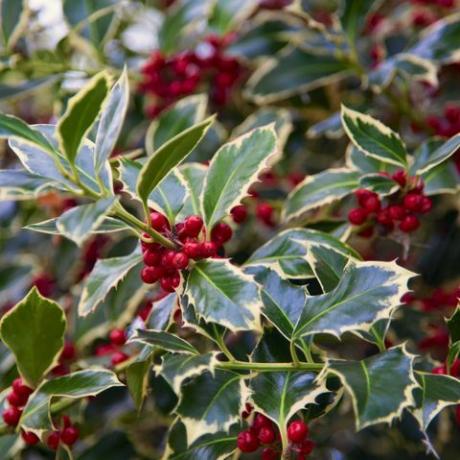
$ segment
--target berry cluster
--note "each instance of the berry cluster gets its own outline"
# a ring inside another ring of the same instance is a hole
[[[281,457],[280,434],[278,429],[271,420],[259,413],[255,413],[250,428],[239,433],[237,440],[237,445],[239,450],[244,453],[256,452],[261,447],[263,447],[260,457],[261,460],[279,460]],[[295,454],[297,460],[305,460],[313,450],[315,444],[307,438],[309,430],[307,425],[301,420],[294,420],[288,425],[287,434],[290,445],[290,451]],[[248,403],[242,417],[248,417],[253,408]]]
[[[193,50],[186,51],[166,58],[159,50],[153,53],[142,69],[143,80],[139,87],[139,91],[154,97],[155,101],[147,110],[149,116],[153,118],[174,102],[184,96],[194,93],[200,84],[207,82],[211,90],[210,96],[214,104],[221,106],[225,105],[228,101],[232,90],[242,75],[243,69],[241,64],[235,57],[227,55],[225,50],[234,38],[231,34],[221,37],[213,35],[208,37]]]
[[[424,214],[429,212],[432,207],[432,200],[423,194],[423,183],[415,177],[408,177],[405,171],[399,169],[390,177],[400,185],[400,190],[397,195],[390,199],[386,206],[383,206],[378,194],[369,190],[363,189],[359,189],[354,192],[359,204],[359,207],[351,209],[348,215],[348,219],[351,224],[357,226],[366,225],[357,235],[364,237],[372,237],[375,223],[380,224],[386,232],[392,231],[395,227],[395,223],[398,223],[398,228],[405,233],[411,233],[417,230],[420,224],[417,214]]]
[[[6,399],[9,405],[10,406],[3,410],[2,416],[4,421],[6,425],[14,427],[17,426],[22,414],[23,408],[26,404],[30,396],[34,390],[26,385],[22,379],[23,378],[17,378],[13,381],[11,390],[7,395]]]
[[[180,284],[180,271],[186,269],[189,265],[190,260],[198,260],[217,256],[217,252],[222,245],[231,239],[233,233],[230,226],[222,222],[218,223],[211,229],[210,242],[199,238],[204,234],[203,219],[196,215],[191,215],[181,222],[172,227],[165,216],[158,212],[153,211],[150,215],[150,221],[152,228],[166,236],[177,244],[178,249],[169,249],[155,242],[141,242],[145,267],[141,270],[141,279],[148,284],[152,284],[158,281],[165,292],[174,292]],[[150,238],[147,234],[144,238]]]
[[[111,362],[112,366],[116,366],[129,359],[129,355],[120,349],[126,344],[127,339],[126,332],[122,329],[115,328],[109,333],[109,337],[110,343],[101,344],[96,347],[95,351],[95,355],[101,357],[111,355]]]
[[[422,297],[418,297],[411,293],[406,293],[401,300],[404,304],[414,304],[419,305],[422,310],[426,312],[435,311],[456,306],[460,297],[460,286],[450,290],[446,290],[442,288],[437,288],[429,295]]]
[[[69,447],[73,445],[78,439],[80,435],[79,429],[73,424],[68,416],[62,416],[62,428],[58,430],[52,432],[47,436],[46,443],[49,448],[53,450],[57,450],[61,442]]]
[[[447,138],[455,135],[460,132],[460,106],[453,104],[448,104],[444,107],[443,116],[431,115],[426,119],[427,124],[429,125],[436,135]]]

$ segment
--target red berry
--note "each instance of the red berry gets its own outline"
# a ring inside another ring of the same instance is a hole
[[[69,446],[72,446],[78,439],[80,434],[78,428],[77,428],[73,426],[71,426],[64,428],[61,433],[61,439],[63,443]]]
[[[184,253],[190,258],[194,259],[198,259],[201,258],[201,244],[197,242],[195,242],[189,241],[184,244],[183,249]]]
[[[444,375],[446,374],[446,370],[444,365],[440,366],[438,366],[433,368],[431,372],[434,374],[440,375]]]
[[[256,210],[256,214],[257,218],[264,222],[268,224],[272,223],[273,214],[274,210],[272,206],[268,203],[267,203],[262,202],[257,204]]]
[[[404,198],[403,203],[405,208],[410,211],[417,212],[421,211],[423,204],[423,198],[421,195],[413,193],[408,193]]]
[[[261,453],[261,460],[279,460],[280,456],[279,455],[276,451],[271,448],[265,448]]]
[[[268,418],[262,414],[258,413],[256,413],[252,424],[252,428],[256,431],[258,431],[263,427],[271,427],[272,423],[269,418]]]
[[[456,123],[460,121],[460,106],[459,106],[452,104],[447,104],[444,109],[444,116],[452,123]]]
[[[28,396],[17,393],[13,390],[8,394],[7,399],[10,405],[16,407],[23,407],[27,403],[28,397]]]
[[[111,358],[111,364],[114,366],[120,364],[130,358],[129,357],[127,354],[126,354],[120,351],[115,351],[117,352],[114,352]]]
[[[274,442],[276,438],[276,436],[275,432],[271,426],[262,426],[258,433],[258,437],[259,441],[263,444],[270,444]]]
[[[144,283],[148,284],[152,284],[159,280],[162,277],[164,273],[164,269],[161,267],[151,267],[147,266],[142,269],[141,274],[141,278]]]
[[[160,232],[170,228],[169,222],[168,221],[166,217],[162,214],[154,211],[154,212],[150,213],[150,217],[151,223],[152,228]]]
[[[157,266],[159,265],[161,261],[162,253],[161,251],[154,251],[150,249],[146,249],[143,255],[143,260],[145,265],[150,266]]]
[[[141,240],[141,246],[143,251],[150,250],[154,252],[161,250],[162,246],[159,244],[155,242],[146,242],[143,240]],[[146,233],[143,233],[143,237],[149,239],[150,237],[150,235]]]
[[[383,209],[378,212],[377,217],[377,221],[382,225],[389,227],[393,225],[393,220],[392,220],[388,209]]]
[[[166,269],[171,269],[175,268],[174,265],[173,260],[176,254],[176,251],[169,249],[163,253],[163,254],[161,258],[161,266]]]
[[[3,411],[2,417],[6,425],[12,426],[16,426],[17,425],[22,414],[22,410],[17,408],[18,407],[11,406]]]
[[[74,345],[72,342],[66,341],[65,343],[62,351],[60,357],[61,360],[70,361],[74,359],[75,359],[76,354],[76,350]]]
[[[422,197],[422,202],[420,212],[423,213],[427,213],[432,209],[432,205],[433,205],[432,201],[429,197],[423,196]]]
[[[363,238],[370,238],[372,237],[374,232],[374,227],[372,226],[370,226],[357,233],[357,235]]]
[[[416,230],[420,225],[418,218],[414,215],[409,214],[401,222],[399,226],[400,230],[404,232],[405,233],[410,233]]]
[[[289,424],[287,431],[288,439],[293,442],[297,443],[301,442],[305,439],[308,434],[309,430],[307,424],[300,420],[295,420]]]
[[[26,385],[24,383],[22,379],[23,378],[16,378],[12,383],[12,387],[15,392],[21,395],[28,396],[33,393],[34,390]]]
[[[32,432],[27,432],[23,430],[21,432],[21,436],[25,444],[30,445],[32,446],[37,444],[40,440],[38,436]]]
[[[373,196],[375,196],[375,193],[371,191],[364,189],[357,189],[354,193],[360,205],[363,206],[365,201],[370,197]]]
[[[376,212],[380,210],[381,205],[380,200],[378,196],[370,196],[363,201],[363,208],[368,212]]]
[[[407,174],[405,170],[399,169],[401,170],[398,170],[391,176],[394,181],[398,183],[401,187],[404,187],[406,185],[407,181]]]
[[[247,209],[245,205],[238,205],[234,207],[233,207],[230,212],[232,216],[233,221],[236,223],[241,223],[246,220],[247,216]]]
[[[48,435],[47,440],[46,442],[48,447],[53,450],[57,450],[59,446],[60,440],[60,434],[58,431],[54,431]]]
[[[203,242],[200,249],[202,257],[206,258],[213,257],[217,255],[218,246],[215,242],[211,241],[212,242]]]
[[[216,224],[213,228],[211,232],[211,240],[214,242],[218,243],[219,245],[223,244],[229,240],[231,239],[233,233],[231,228],[228,224],[221,222]]]
[[[112,344],[114,345],[121,346],[125,344],[126,342],[126,335],[124,330],[122,329],[114,329],[109,333],[109,338]]]
[[[315,444],[313,441],[306,439],[308,440],[305,440],[300,444],[299,449],[302,454],[306,454],[308,456],[313,450],[315,446]]]
[[[366,221],[367,217],[367,213],[364,209],[360,208],[353,208],[348,214],[348,219],[351,224],[356,225],[360,225],[364,223]]]
[[[237,439],[237,446],[240,451],[246,453],[253,452],[257,450],[259,446],[259,442],[256,436],[252,431],[246,430],[247,431],[240,432]]]
[[[174,274],[162,277],[160,280],[160,284],[163,290],[167,292],[174,292],[177,287],[179,286],[180,282],[180,277],[179,273],[174,273]]]
[[[199,234],[203,226],[203,221],[201,217],[197,215],[191,215],[186,218],[184,222],[184,227],[186,234],[190,237],[197,237]]]
[[[392,220],[402,220],[406,214],[406,211],[403,206],[397,205],[392,205],[388,207],[388,211],[390,216]]]
[[[176,269],[181,270],[187,268],[187,267],[189,263],[189,257],[183,252],[179,252],[174,255],[174,256],[172,260],[173,265]]]

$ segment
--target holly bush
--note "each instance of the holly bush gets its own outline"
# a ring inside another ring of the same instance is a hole
[[[2,142],[0,180],[1,301],[0,341],[0,448],[4,459],[277,459],[457,459],[460,392],[459,228],[460,120],[460,17],[456,0],[371,1],[345,0],[181,0],[165,1],[3,0],[1,4],[0,135]]]

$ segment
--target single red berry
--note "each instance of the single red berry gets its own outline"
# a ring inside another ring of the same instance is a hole
[[[22,414],[22,410],[16,407],[12,406],[3,411],[2,416],[4,421],[6,425],[12,426],[16,426],[17,425]]]
[[[150,217],[151,223],[152,228],[160,232],[170,228],[170,225],[166,217],[162,214],[156,211],[150,213]]]
[[[64,428],[61,433],[61,439],[63,443],[69,446],[72,446],[78,439],[80,434],[78,428],[77,428],[73,426],[71,426]]]
[[[357,235],[363,238],[370,238],[373,236],[374,232],[374,227],[372,226],[368,226],[368,227],[364,229],[357,233]]]
[[[216,224],[213,228],[211,232],[211,240],[216,243],[220,245],[223,244],[231,239],[233,233],[231,228],[228,224],[221,222]]]
[[[111,364],[114,366],[120,364],[130,358],[129,357],[127,354],[126,354],[120,351],[115,351],[112,356],[111,359]]]
[[[423,204],[423,199],[421,195],[414,193],[408,193],[404,198],[403,203],[405,208],[410,211],[416,212],[420,212],[422,208]]]
[[[234,207],[233,207],[230,212],[232,216],[233,221],[236,223],[241,223],[245,221],[247,217],[247,209],[245,205],[238,205]]]
[[[60,433],[57,431],[53,431],[53,432],[49,434],[47,438],[46,443],[49,448],[53,450],[57,450],[59,446],[60,440]]]
[[[163,253],[163,254],[161,258],[161,266],[166,269],[171,269],[175,268],[174,265],[173,260],[176,254],[176,251],[169,249]]]
[[[145,265],[150,266],[157,266],[160,264],[162,256],[162,252],[160,251],[153,251],[149,249],[146,249],[143,255],[143,260]]]
[[[252,428],[256,431],[258,432],[262,427],[270,427],[273,425],[272,424],[271,420],[264,415],[260,413],[256,413],[252,424]]]
[[[364,223],[366,221],[367,217],[367,213],[364,209],[360,208],[353,208],[348,214],[348,219],[351,224],[356,225],[360,225]]]
[[[279,460],[280,456],[279,455],[276,451],[271,448],[265,448],[261,453],[261,460]]]
[[[175,274],[164,276],[160,279],[160,284],[163,290],[167,292],[174,292],[177,287],[179,286],[180,282],[180,277],[179,273],[175,273]]]
[[[460,375],[460,359],[455,359],[451,366],[450,367],[450,375],[451,375],[458,378]]]
[[[276,435],[274,430],[273,427],[269,426],[262,426],[258,433],[258,437],[259,441],[263,444],[270,444],[274,442],[276,438]]]
[[[125,331],[122,329],[114,329],[109,333],[109,338],[112,344],[114,345],[121,346],[125,344],[127,339]]]
[[[415,215],[410,214],[405,217],[401,222],[399,226],[400,230],[404,232],[405,233],[410,233],[416,230],[417,230],[420,225],[420,223],[418,219]]]
[[[447,104],[444,109],[444,116],[452,123],[458,123],[460,120],[460,106],[458,106],[454,104]]]
[[[185,252],[179,252],[174,255],[174,256],[172,260],[173,265],[176,269],[181,270],[187,268],[187,267],[189,263],[189,258]]]
[[[183,251],[189,258],[193,259],[197,259],[201,258],[201,244],[197,242],[193,241],[188,241],[184,244],[183,249]]]
[[[256,210],[256,214],[257,218],[267,223],[271,223],[272,221],[274,209],[273,208],[269,203],[262,202],[257,204]]]
[[[388,207],[388,211],[390,216],[392,220],[397,220],[397,221],[401,220],[405,217],[406,213],[406,211],[404,207],[399,205],[392,205]]]
[[[393,221],[387,208],[380,210],[377,214],[377,222],[383,225],[388,227],[393,225]]]
[[[381,205],[379,197],[374,195],[375,196],[371,196],[364,200],[363,205],[362,205],[365,210],[370,213],[379,211],[381,207]]]
[[[15,392],[21,395],[28,396],[33,393],[34,390],[26,385],[24,383],[22,379],[23,378],[16,378],[12,383],[12,387]]]
[[[25,444],[32,446],[37,444],[40,440],[38,436],[32,432],[28,432],[23,430],[21,430],[21,436]]]
[[[306,439],[299,445],[299,449],[301,453],[306,455],[308,456],[313,450],[315,446],[315,444],[313,441]]]
[[[141,274],[141,278],[144,283],[148,284],[152,284],[159,280],[162,277],[164,273],[164,269],[161,267],[151,267],[147,266],[142,269]]]
[[[205,258],[214,257],[217,255],[218,246],[216,242],[211,241],[207,241],[202,243],[200,248],[201,254],[201,256]]]
[[[357,199],[360,206],[364,206],[364,203],[369,197],[374,196],[375,196],[375,193],[371,191],[364,189],[357,189],[354,193]]]
[[[401,186],[399,187],[405,187],[405,186],[407,182],[407,174],[405,170],[401,169],[392,174],[391,178]]]
[[[440,366],[438,366],[433,368],[431,372],[434,374],[441,375],[445,375],[446,373],[446,369],[444,365]]]
[[[18,407],[22,407],[26,404],[29,397],[23,394],[16,393],[13,389],[9,394],[8,393],[7,400],[11,406]]]
[[[60,359],[66,361],[71,361],[75,359],[76,355],[76,351],[75,347],[73,343],[69,341],[66,341],[60,356]]]
[[[63,428],[67,428],[68,427],[73,426],[70,417],[67,415],[63,415],[62,418],[62,424]]]
[[[288,439],[293,442],[298,443],[302,442],[305,439],[309,432],[308,425],[301,420],[295,420],[289,424],[287,431]]]
[[[257,450],[259,446],[259,442],[256,436],[253,432],[247,430],[239,433],[237,440],[237,445],[238,449],[242,452],[247,453],[253,452]]]
[[[186,218],[184,222],[184,227],[186,234],[190,237],[197,237],[199,234],[203,226],[203,221],[201,217],[197,215],[191,215]]]
[[[423,196],[422,197],[422,202],[420,212],[423,213],[427,213],[431,210],[433,205],[432,201],[429,197]]]

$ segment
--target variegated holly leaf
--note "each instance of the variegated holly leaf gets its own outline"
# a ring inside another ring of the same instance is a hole
[[[268,125],[254,130],[226,144],[219,149],[211,161],[206,177],[202,196],[203,212],[206,228],[210,229],[230,212],[230,209],[236,205],[246,196],[250,186],[254,183],[261,172],[272,165],[279,153],[276,136],[273,125]]]
[[[437,76],[438,68],[432,60],[425,59],[413,54],[405,53],[397,54],[395,61],[395,70],[409,81],[420,81],[428,83],[434,87],[438,87],[438,78]]]
[[[80,247],[102,223],[118,201],[117,197],[101,198],[93,203],[77,206],[70,209],[57,218],[56,223],[56,227],[61,234],[75,242]]]
[[[147,329],[158,330],[156,331],[166,330],[170,324],[172,320],[172,315],[174,310],[178,303],[178,296],[174,292],[153,303],[151,312],[146,322]]]
[[[59,143],[60,151],[64,153],[70,164],[74,165],[79,148],[95,121],[101,110],[104,101],[108,93],[110,82],[107,72],[103,71],[98,74],[94,77],[74,96],[69,100],[66,111],[57,124],[57,138]]]
[[[346,164],[349,168],[368,174],[374,174],[386,172],[391,174],[391,173],[395,172],[398,168],[394,165],[387,163],[385,163],[375,158],[369,156],[365,154],[352,143],[348,147],[346,153]]]
[[[416,378],[421,388],[415,392],[416,405],[412,412],[423,430],[426,430],[434,418],[447,406],[460,404],[460,380],[448,375],[442,375],[423,372],[416,372]]]
[[[52,181],[36,175],[32,174],[25,170],[19,169],[15,169],[13,170],[0,170],[0,200],[10,200],[29,199],[37,196],[49,187],[55,185]]]
[[[359,176],[358,172],[344,168],[332,168],[315,175],[308,176],[290,192],[286,200],[282,215],[283,221],[288,222],[300,218],[310,211],[321,206],[330,204],[352,193],[359,185]]]
[[[111,89],[102,110],[100,119],[97,130],[95,145],[95,154],[94,159],[96,172],[100,170],[112,153],[118,140],[128,107],[129,101],[129,83],[126,67],[119,79]]]
[[[240,374],[232,371],[215,370],[214,374],[206,372],[190,380],[182,385],[181,397],[175,411],[180,417],[186,428],[187,436],[187,446],[191,445],[205,433],[209,434],[228,430],[230,426],[239,421],[239,415],[243,408],[248,395],[248,391],[245,385],[244,380]]]
[[[1,338],[15,356],[18,369],[21,375],[30,386],[36,387],[47,372],[58,363],[58,358],[64,344],[64,337],[66,326],[66,318],[64,312],[58,304],[53,301],[42,296],[34,286],[25,298],[3,316],[0,325],[0,334]]]
[[[164,331],[144,330],[137,329],[130,339],[130,341],[138,342],[165,350],[177,353],[193,354],[197,354],[198,352],[195,347],[185,340],[173,334]]]
[[[394,181],[391,177],[384,175],[380,173],[376,173],[372,174],[367,174],[361,177],[359,183],[361,188],[364,188],[375,192],[382,196],[390,195],[394,193],[399,190],[399,184]]]
[[[294,414],[309,404],[315,404],[315,400],[319,395],[328,391],[323,383],[317,381],[317,374],[303,371],[293,372],[261,372],[255,377],[250,380],[251,400],[256,411],[262,413],[272,420],[279,427],[283,446],[287,447],[287,423]],[[251,357],[255,362],[290,362],[289,348],[287,343],[278,333],[266,331],[262,339],[258,344]]]
[[[127,275],[127,273],[142,261],[142,256],[138,247],[132,253],[126,256],[98,260],[94,268],[85,281],[78,308],[79,316],[85,316],[94,311],[99,304],[103,301],[111,289],[117,286],[120,281]]]
[[[258,104],[267,103],[287,98],[295,94],[307,92],[343,78],[351,71],[347,63],[339,60],[331,54],[315,54],[310,51],[295,48],[283,50],[280,54],[263,65],[253,74],[248,83],[247,95]]]
[[[197,315],[208,322],[216,323],[229,328],[233,331],[260,329],[260,311],[262,303],[258,286],[250,275],[244,273],[240,268],[231,264],[229,260],[223,259],[211,259],[197,262],[189,273],[184,293],[194,308]]]
[[[44,381],[30,397],[21,417],[20,424],[25,429],[36,433],[40,433],[52,429],[50,409],[50,401],[55,397],[78,399],[96,395],[112,387],[123,386],[115,374],[111,371],[104,369],[91,368],[46,381]]]
[[[333,139],[341,137],[343,131],[341,121],[341,117],[339,112],[338,112],[319,122],[314,124],[308,128],[307,133],[307,137],[312,138],[317,138],[323,136]]]
[[[136,185],[137,195],[145,204],[150,194],[161,181],[166,177],[168,173],[188,156],[202,139],[214,120],[214,115],[203,121],[188,128],[166,142],[149,157],[141,169]]]
[[[180,221],[181,220],[190,215],[199,215],[202,213],[201,196],[208,167],[199,163],[186,163],[179,168],[179,172],[186,189],[188,193],[186,197],[181,210],[177,217]]]
[[[354,409],[356,429],[360,430],[368,426],[380,423],[390,423],[396,418],[400,417],[404,409],[414,405],[413,390],[418,387],[413,371],[413,355],[408,354],[404,346],[399,346],[360,361],[347,361],[329,360],[327,368],[328,372],[335,374],[339,377],[351,397]]]
[[[146,150],[148,155],[152,155],[159,148],[168,141],[185,130],[202,121],[205,117],[207,105],[207,96],[204,94],[199,94],[186,97],[180,100],[151,123],[146,135]]]
[[[145,346],[129,365],[125,370],[126,382],[127,387],[137,409],[140,410],[147,395],[148,391],[148,379],[152,364],[153,347],[149,346]]]
[[[431,196],[441,194],[454,194],[460,189],[460,174],[456,168],[456,166],[450,162],[445,162],[431,169],[426,173],[421,176],[424,183],[424,195]]]
[[[408,281],[414,274],[392,262],[363,262],[351,260],[346,265],[343,275],[335,289],[323,295],[307,297],[304,309],[292,336],[298,338],[319,333],[325,333],[340,337],[345,331],[360,330],[368,331],[377,320],[390,317],[394,309],[400,305],[400,298],[407,290]]]
[[[230,457],[229,456],[236,449],[238,432],[242,430],[239,424],[232,425],[229,430],[221,431],[214,433],[205,433],[197,439],[191,445],[187,445],[187,432],[184,424],[178,420],[173,425],[170,430],[168,438],[168,444],[163,459],[174,460],[193,460],[197,459],[204,460],[223,460]]]
[[[203,354],[198,354],[189,355],[170,353],[163,355],[161,364],[154,367],[155,373],[162,376],[168,383],[177,395],[179,396],[182,383],[189,378],[195,377],[205,372],[209,372],[213,375],[217,361],[216,355],[219,353],[213,352]]]
[[[370,116],[342,106],[342,124],[348,136],[355,146],[365,154],[380,161],[398,166],[404,168],[408,166],[407,154],[405,146],[399,135],[379,121]]]

